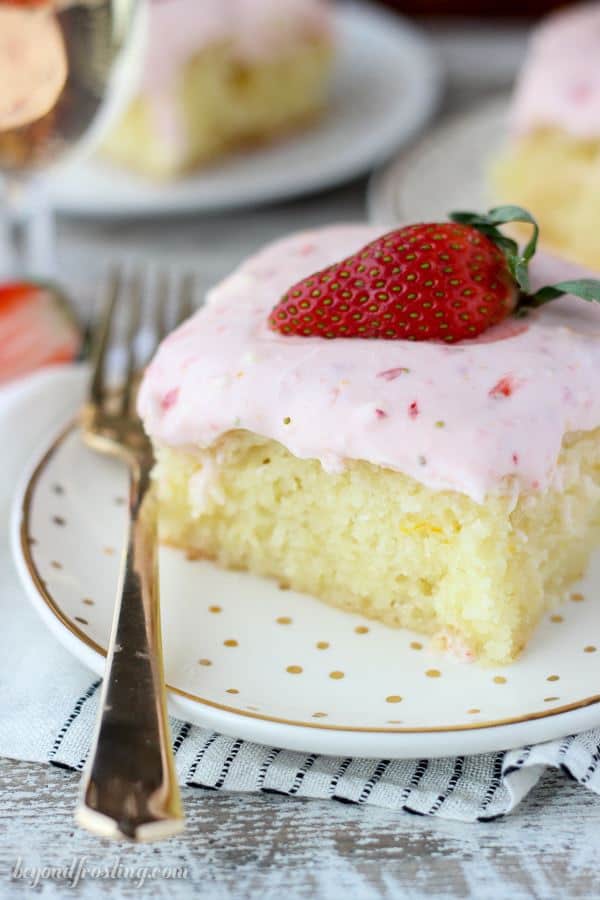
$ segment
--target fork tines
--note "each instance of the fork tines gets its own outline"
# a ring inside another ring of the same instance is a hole
[[[190,271],[175,279],[167,270],[161,269],[152,277],[139,266],[127,274],[122,264],[111,265],[106,282],[101,313],[93,332],[92,349],[92,379],[90,389],[90,400],[100,405],[106,396],[110,383],[116,381],[122,383],[122,406],[124,411],[132,409],[136,385],[141,372],[168,331],[178,325],[191,315],[194,309],[195,276]]]

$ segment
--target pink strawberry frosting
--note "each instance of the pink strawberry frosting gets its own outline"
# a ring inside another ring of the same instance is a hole
[[[476,339],[451,346],[425,342],[287,337],[269,331],[267,314],[287,288],[299,279],[350,254],[382,233],[380,228],[364,225],[335,225],[318,230],[300,233],[271,244],[248,260],[209,293],[206,306],[164,341],[147,371],[140,393],[139,408],[148,432],[157,444],[183,448],[207,447],[231,429],[247,429],[280,442],[298,457],[319,459],[327,471],[341,471],[347,459],[360,459],[406,473],[433,489],[455,489],[479,501],[495,490],[543,489],[552,483],[564,434],[600,427],[600,307],[569,296],[555,301],[523,320],[511,319]],[[572,265],[540,254],[531,265],[535,285],[581,274]]]
[[[517,133],[526,133],[543,126],[558,127],[578,138],[596,138],[600,136],[600,3],[593,2],[580,5],[552,15],[534,32],[525,64],[518,79],[512,111],[512,126]]]

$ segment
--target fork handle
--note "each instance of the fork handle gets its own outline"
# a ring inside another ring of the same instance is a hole
[[[127,546],[122,563],[100,705],[96,737],[83,778],[76,820],[81,826],[98,835],[139,841],[164,839],[183,830],[184,820],[174,766],[166,705],[161,638],[157,554],[157,518],[155,501],[150,490],[150,464],[132,469],[130,485],[130,519]]]

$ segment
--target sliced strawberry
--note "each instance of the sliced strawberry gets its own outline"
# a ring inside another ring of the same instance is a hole
[[[494,209],[484,216],[471,213],[454,213],[451,222],[409,225],[383,235],[352,256],[297,282],[281,299],[269,316],[269,327],[285,335],[358,338],[404,339],[413,341],[434,340],[452,343],[476,337],[505,319],[517,308],[536,307],[568,291],[585,299],[600,301],[600,282],[589,279],[561,283],[529,295],[527,266],[536,249],[538,233],[537,223],[526,210],[513,206]],[[521,253],[514,241],[498,231],[498,226],[512,221],[526,222],[533,226],[532,238]]]
[[[46,365],[72,361],[77,354],[81,341],[79,329],[63,298],[49,287],[30,283],[12,283],[0,285],[0,384]]]

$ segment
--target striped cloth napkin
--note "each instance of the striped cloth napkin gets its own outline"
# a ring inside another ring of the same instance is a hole
[[[250,793],[275,792],[291,796],[332,799],[466,821],[488,820],[509,813],[530,791],[548,767],[557,768],[593,792],[600,794],[600,730],[507,752],[436,760],[376,760],[330,757],[269,748],[225,736],[173,719],[171,724],[178,776],[183,785]],[[12,566],[5,527],[0,528],[0,704],[0,756],[40,762],[81,770],[90,747],[100,684],[56,642],[27,603]],[[0,485],[0,517],[6,522],[8,497],[25,455],[29,455],[52,420],[76,404],[82,385],[82,375],[67,369],[37,375],[0,396],[0,444],[3,448],[3,475]]]

